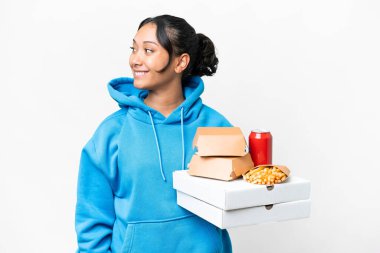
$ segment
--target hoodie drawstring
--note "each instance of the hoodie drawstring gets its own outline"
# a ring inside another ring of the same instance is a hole
[[[155,137],[156,143],[159,159],[161,174],[164,181],[166,181],[166,180],[163,170],[162,165],[161,154],[157,136],[154,125],[153,119],[150,111],[148,111],[150,117],[153,130]]]
[[[157,135],[154,124],[153,118],[150,111],[148,111],[148,113],[150,117],[151,122],[153,131],[154,133],[159,160],[160,168],[161,173],[163,181],[167,181],[166,180],[163,169],[162,164],[161,154],[158,140]],[[181,107],[181,128],[182,146],[182,170],[186,169],[185,168],[184,164],[185,162],[185,154],[184,135],[183,114],[183,107]]]
[[[181,107],[181,127],[182,143],[182,154],[183,152],[182,161],[182,170],[184,170],[185,154],[184,139],[184,133],[183,118],[183,107]]]

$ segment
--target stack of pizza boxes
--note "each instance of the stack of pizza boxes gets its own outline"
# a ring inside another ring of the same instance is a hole
[[[296,219],[309,217],[311,205],[310,196],[310,181],[296,177],[290,177],[283,183],[270,186],[249,184],[240,177],[254,167],[245,138],[240,128],[236,127],[199,127],[192,142],[195,152],[188,166],[188,170],[173,172],[173,188],[177,190],[177,204],[221,228],[227,228],[261,223]]]

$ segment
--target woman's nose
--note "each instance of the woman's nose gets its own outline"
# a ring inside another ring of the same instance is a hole
[[[139,53],[140,52],[134,52],[136,53],[132,53],[131,56],[131,62],[133,66],[136,66],[141,65],[142,61],[142,59]]]

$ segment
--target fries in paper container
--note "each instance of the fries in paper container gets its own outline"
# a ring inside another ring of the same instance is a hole
[[[289,177],[290,171],[286,166],[278,165],[260,165],[253,168],[244,174],[243,175],[244,180],[248,182],[253,184],[270,185],[278,184],[283,182]]]

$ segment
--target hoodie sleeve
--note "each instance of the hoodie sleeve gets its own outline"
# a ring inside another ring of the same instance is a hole
[[[78,179],[77,192],[77,200],[75,218],[75,225],[77,234],[78,246],[77,253],[102,252],[100,253],[111,252],[110,247],[112,239],[113,224],[115,220],[114,199],[114,193],[113,189],[115,178],[117,171],[118,149],[118,137],[122,123],[122,117],[112,117],[101,124],[93,136],[84,147],[81,154]]]
[[[76,212],[76,228],[78,243],[78,249],[77,253],[92,252],[110,252],[110,247],[112,235],[112,228],[115,217],[113,202],[113,193],[110,184],[100,166],[99,158],[97,156],[95,145],[91,139],[82,150],[79,170]]]

